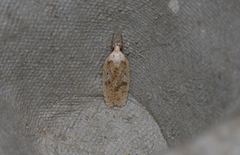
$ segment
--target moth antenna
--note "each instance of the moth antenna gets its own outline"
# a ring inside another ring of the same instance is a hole
[[[121,35],[121,44],[122,44],[120,49],[122,52],[123,48],[123,42],[122,33]]]
[[[114,34],[113,34],[111,42],[111,53],[114,49],[113,44]]]

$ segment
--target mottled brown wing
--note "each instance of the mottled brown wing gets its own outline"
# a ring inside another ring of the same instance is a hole
[[[104,63],[103,69],[102,80],[102,85],[104,97],[105,102],[108,107],[118,106],[119,107],[123,107],[126,103],[128,96],[130,80],[130,74],[129,63],[127,59],[125,60],[127,61],[121,61],[120,64],[116,64],[116,63],[112,61],[108,61],[108,58],[107,58]]]

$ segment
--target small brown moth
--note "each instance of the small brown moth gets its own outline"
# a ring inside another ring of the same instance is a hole
[[[113,106],[123,107],[126,103],[128,96],[130,79],[130,75],[129,62],[125,56],[122,52],[123,48],[123,43],[122,34],[121,37],[121,41],[122,43],[121,48],[119,43],[116,43],[114,47],[113,46],[113,45],[114,33],[111,42],[111,49],[112,53],[107,57],[104,63],[102,77],[102,85],[104,97],[105,102],[108,107],[115,107]]]

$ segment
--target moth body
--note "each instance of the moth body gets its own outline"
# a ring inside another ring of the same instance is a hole
[[[115,44],[114,48],[112,52],[106,59],[104,63],[103,69],[102,80],[102,85],[104,97],[105,102],[108,107],[115,107],[113,106],[123,107],[126,103],[128,95],[129,90],[130,74],[129,63],[127,59],[121,50],[120,44]]]

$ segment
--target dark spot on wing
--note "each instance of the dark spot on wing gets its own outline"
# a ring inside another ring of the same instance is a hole
[[[128,83],[126,82],[122,82],[123,87],[124,86],[127,86]]]

